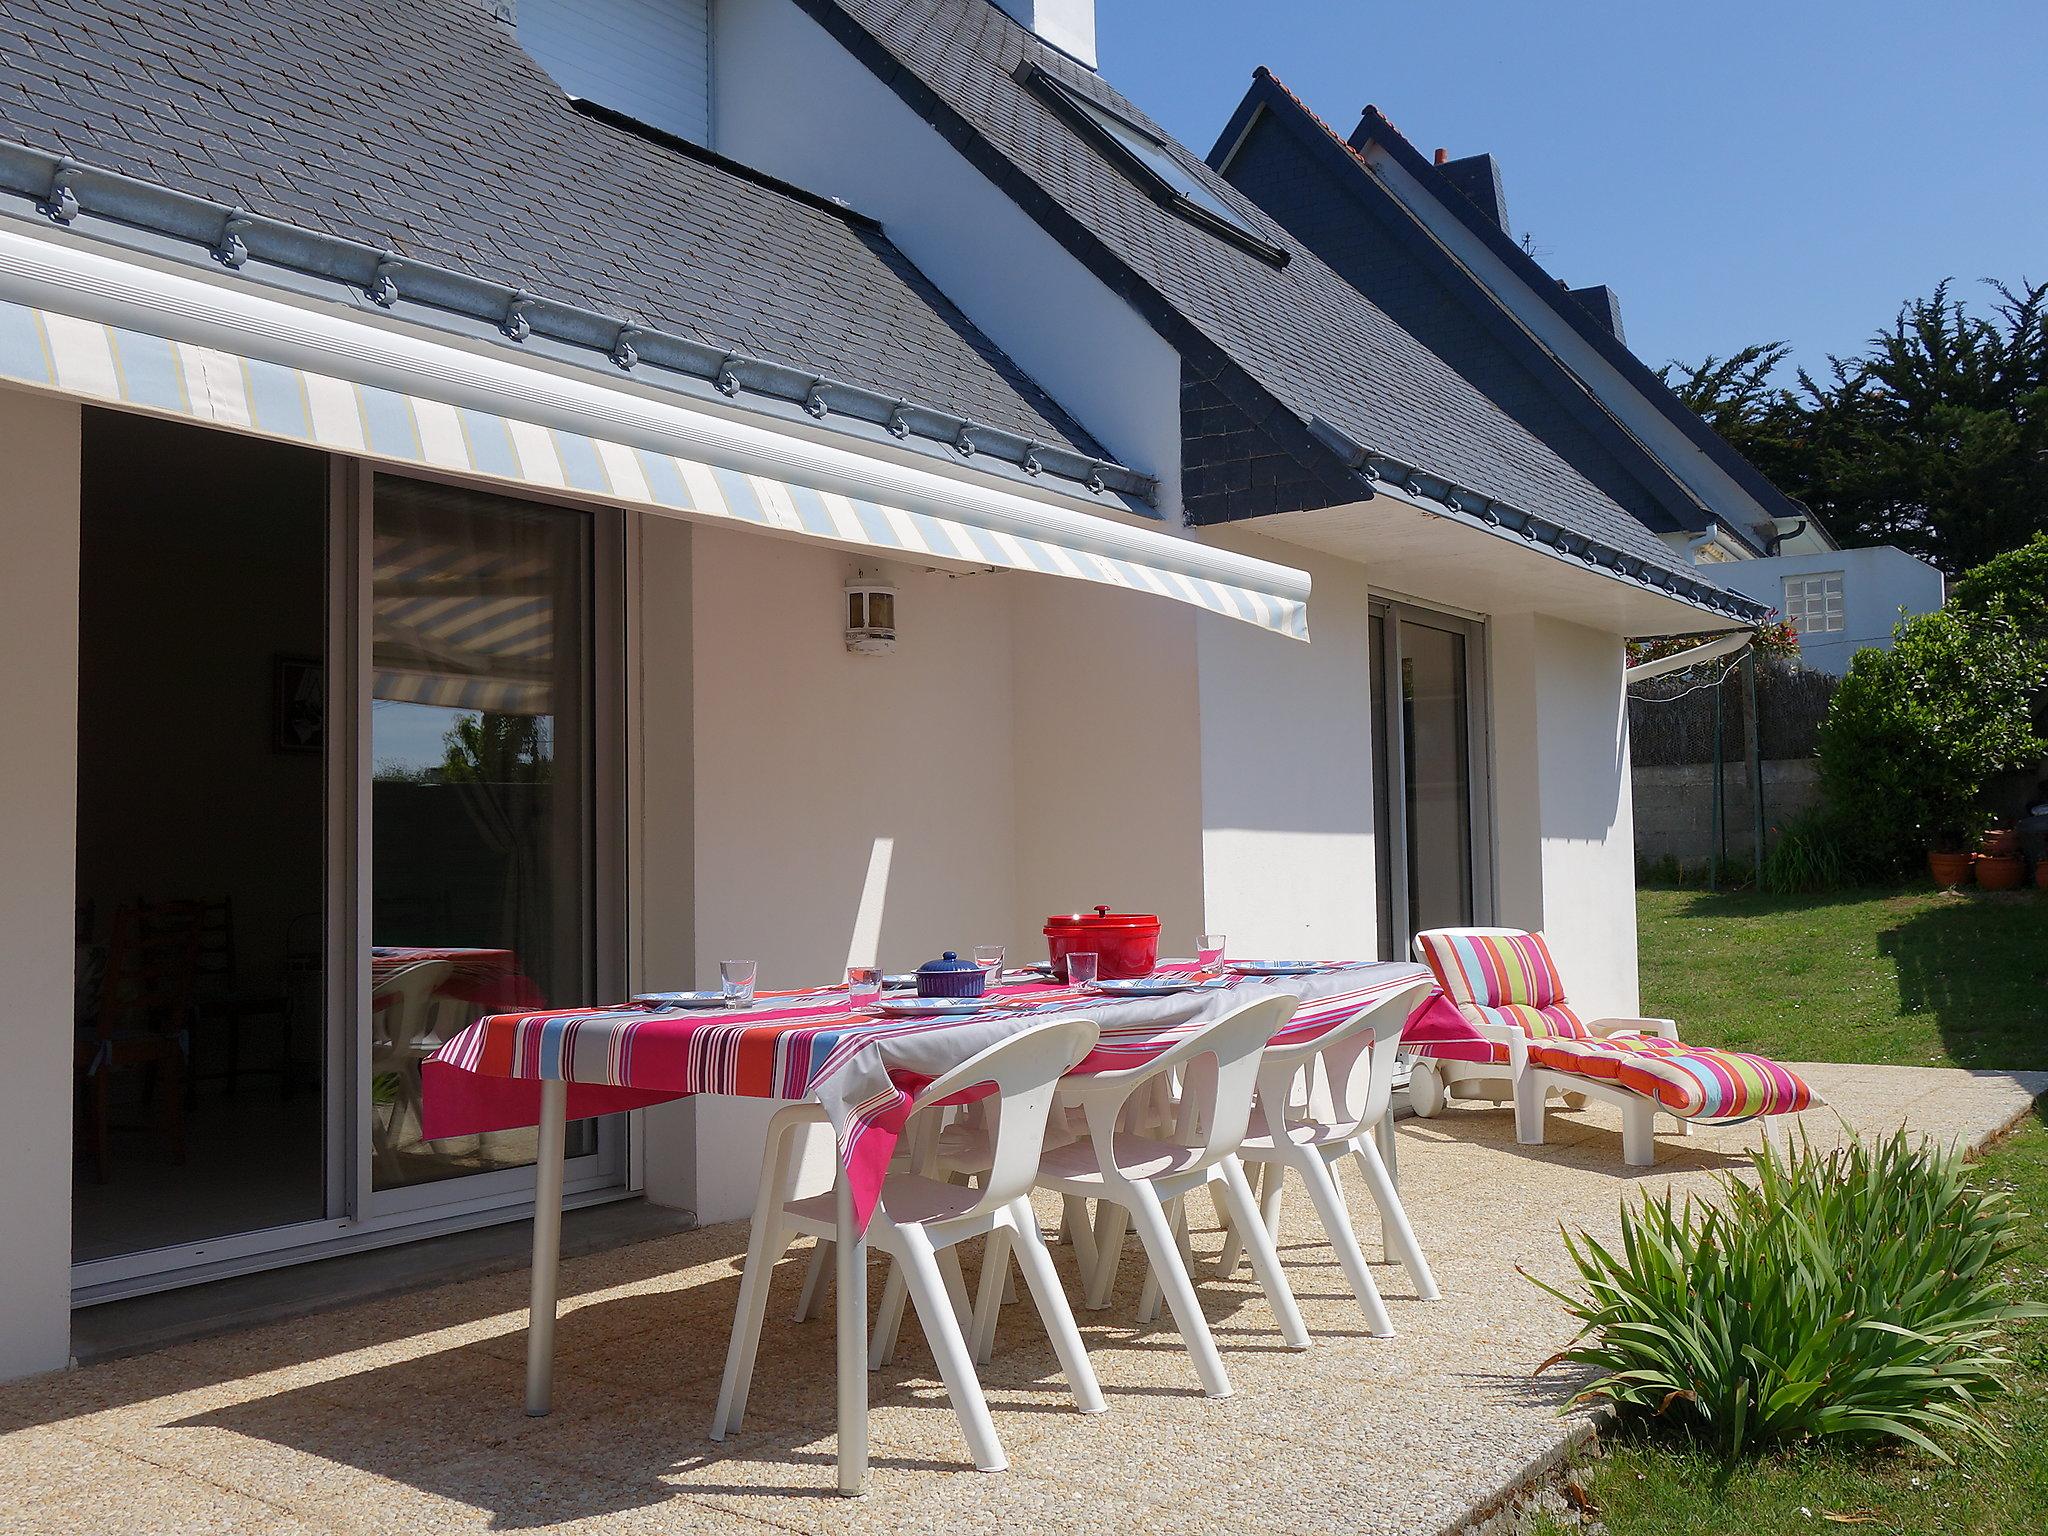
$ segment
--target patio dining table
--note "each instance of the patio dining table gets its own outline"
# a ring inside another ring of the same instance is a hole
[[[845,985],[760,995],[751,1006],[695,1012],[616,1007],[485,1016],[448,1041],[423,1066],[423,1133],[428,1139],[539,1125],[526,1411],[544,1415],[549,1403],[566,1122],[706,1093],[819,1104],[833,1127],[838,1151],[836,1268],[839,1399],[838,1478],[842,1493],[859,1493],[866,1467],[866,1226],[916,1090],[989,1046],[1047,1018],[1084,1011],[1100,1027],[1099,1045],[1074,1070],[1087,1073],[1140,1064],[1188,1033],[1263,995],[1285,992],[1303,1000],[1279,1041],[1308,1039],[1367,1007],[1431,979],[1426,967],[1409,963],[1331,961],[1305,974],[1263,978],[1187,965],[1161,967],[1224,986],[1150,997],[1116,997],[1039,978],[991,987],[985,1010],[965,1017],[914,1018],[855,1008]],[[1434,990],[1408,1019],[1403,1040],[1433,1054],[1483,1060],[1488,1048],[1441,993]]]

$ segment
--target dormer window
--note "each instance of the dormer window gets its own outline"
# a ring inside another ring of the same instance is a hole
[[[1175,156],[1171,147],[1151,130],[1101,104],[1086,98],[1045,69],[1026,61],[1017,77],[1140,189],[1169,210],[1278,267],[1286,265],[1288,253],[1260,236],[1227,200]]]

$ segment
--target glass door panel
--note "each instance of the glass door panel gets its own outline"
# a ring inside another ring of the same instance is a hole
[[[1469,925],[1481,919],[1485,871],[1485,768],[1477,664],[1480,630],[1464,621],[1392,604],[1370,616],[1376,879],[1380,953],[1387,958],[1406,958],[1413,934],[1426,928]]]
[[[1412,930],[1472,924],[1472,819],[1465,636],[1410,621],[1401,625],[1401,673],[1409,924]]]
[[[428,1142],[420,1134],[420,1064],[447,1038],[486,1012],[578,1006],[594,1000],[591,531],[586,515],[433,483],[379,476],[375,484],[371,563],[371,815],[368,1147],[373,1190],[381,1192],[522,1166],[534,1160],[535,1132],[526,1129]],[[570,1126],[570,1157],[595,1150],[595,1127]]]

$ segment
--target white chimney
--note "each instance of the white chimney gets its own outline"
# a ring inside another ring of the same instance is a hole
[[[1096,68],[1095,0],[994,0],[997,5],[1044,40],[1091,68]]]

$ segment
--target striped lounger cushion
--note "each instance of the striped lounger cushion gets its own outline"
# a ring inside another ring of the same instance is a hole
[[[1729,1124],[1763,1116],[1797,1113],[1817,1102],[1808,1085],[1792,1071],[1765,1057],[1679,1043],[1654,1036],[1533,1041],[1529,1053],[1532,1064],[1562,1073],[1613,1082],[1654,1099],[1669,1112],[1689,1121]]]
[[[1502,935],[1450,933],[1421,935],[1424,958],[1453,1002],[1474,1023],[1516,1028],[1533,1040],[1590,1038],[1586,1025],[1565,1002],[1563,985],[1548,947],[1541,933]],[[1509,1061],[1507,1045],[1495,1041],[1491,1052],[1495,1064]]]

